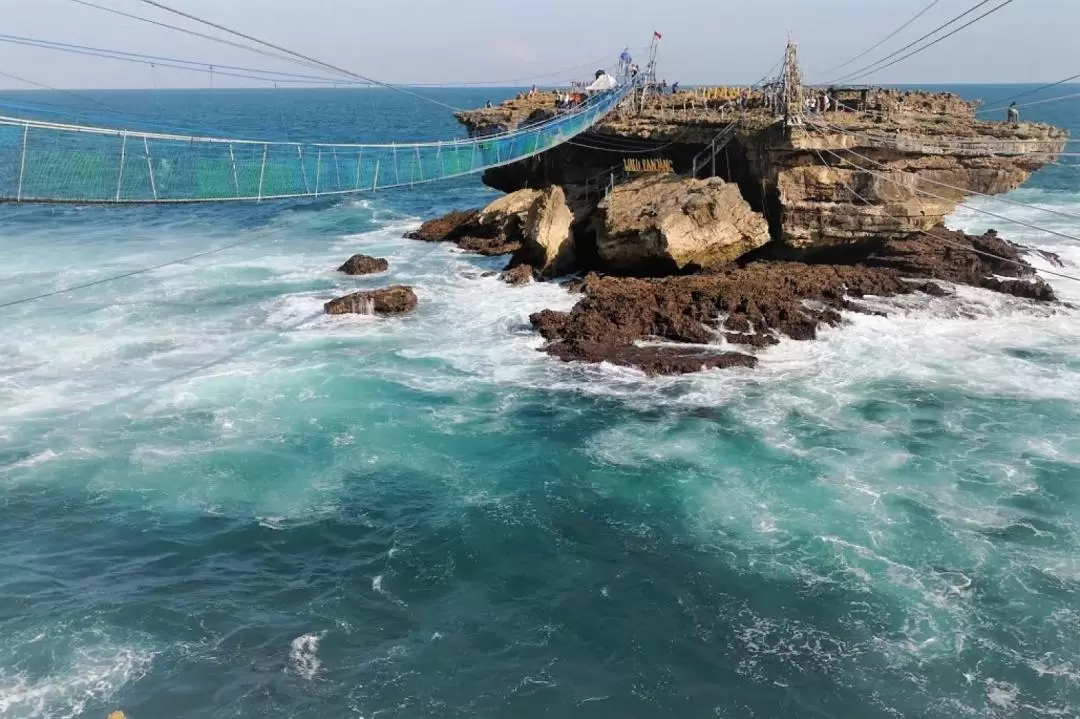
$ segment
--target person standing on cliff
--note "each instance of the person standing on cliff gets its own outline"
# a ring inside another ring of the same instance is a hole
[[[1012,102],[1007,111],[1008,122],[1014,126],[1018,126],[1019,122],[1019,112],[1015,101]]]

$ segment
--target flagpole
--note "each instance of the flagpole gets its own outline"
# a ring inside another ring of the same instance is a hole
[[[650,47],[650,54],[645,76],[645,85],[642,92],[642,108],[648,93],[656,90],[656,64],[659,44],[663,37],[662,33],[658,31],[654,31]]]

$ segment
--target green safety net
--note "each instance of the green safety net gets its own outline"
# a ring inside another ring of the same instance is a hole
[[[347,194],[425,183],[471,174],[521,160],[553,148],[588,130],[612,110],[633,88],[629,85],[592,96],[584,104],[513,132],[459,140],[394,145],[263,142],[235,139],[173,135],[61,124],[7,117],[0,118],[0,201],[94,203],[152,203],[261,200]]]

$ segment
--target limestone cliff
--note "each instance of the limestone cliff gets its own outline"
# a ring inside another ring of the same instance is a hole
[[[1051,126],[1027,122],[1016,126],[976,119],[976,105],[949,93],[838,90],[834,95],[846,104],[843,111],[808,116],[804,125],[788,127],[759,104],[742,111],[710,94],[684,92],[650,101],[640,112],[620,112],[608,117],[573,145],[565,144],[528,160],[486,172],[485,183],[504,191],[552,185],[582,185],[611,171],[618,177],[624,157],[662,156],[671,160],[677,173],[690,174],[693,159],[725,128],[738,121],[736,134],[700,174],[714,174],[738,186],[751,208],[765,216],[773,239],[793,250],[813,250],[864,241],[906,237],[937,225],[967,197],[978,194],[997,194],[1017,188],[1036,170],[1055,159],[1064,147],[1066,132]],[[497,108],[460,113],[457,118],[474,133],[487,133],[515,127],[551,110],[555,97],[542,94],[513,100]]]

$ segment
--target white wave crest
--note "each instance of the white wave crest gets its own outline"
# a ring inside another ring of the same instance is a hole
[[[319,644],[325,633],[310,633],[295,638],[291,641],[289,656],[291,668],[297,675],[307,680],[313,680],[322,668],[322,663],[318,655]]]
[[[0,716],[13,719],[71,719],[82,715],[92,703],[108,701],[122,687],[141,678],[147,673],[155,655],[152,651],[134,647],[103,645],[78,649],[64,672],[42,677],[32,677],[24,672],[11,672],[0,668]]]

